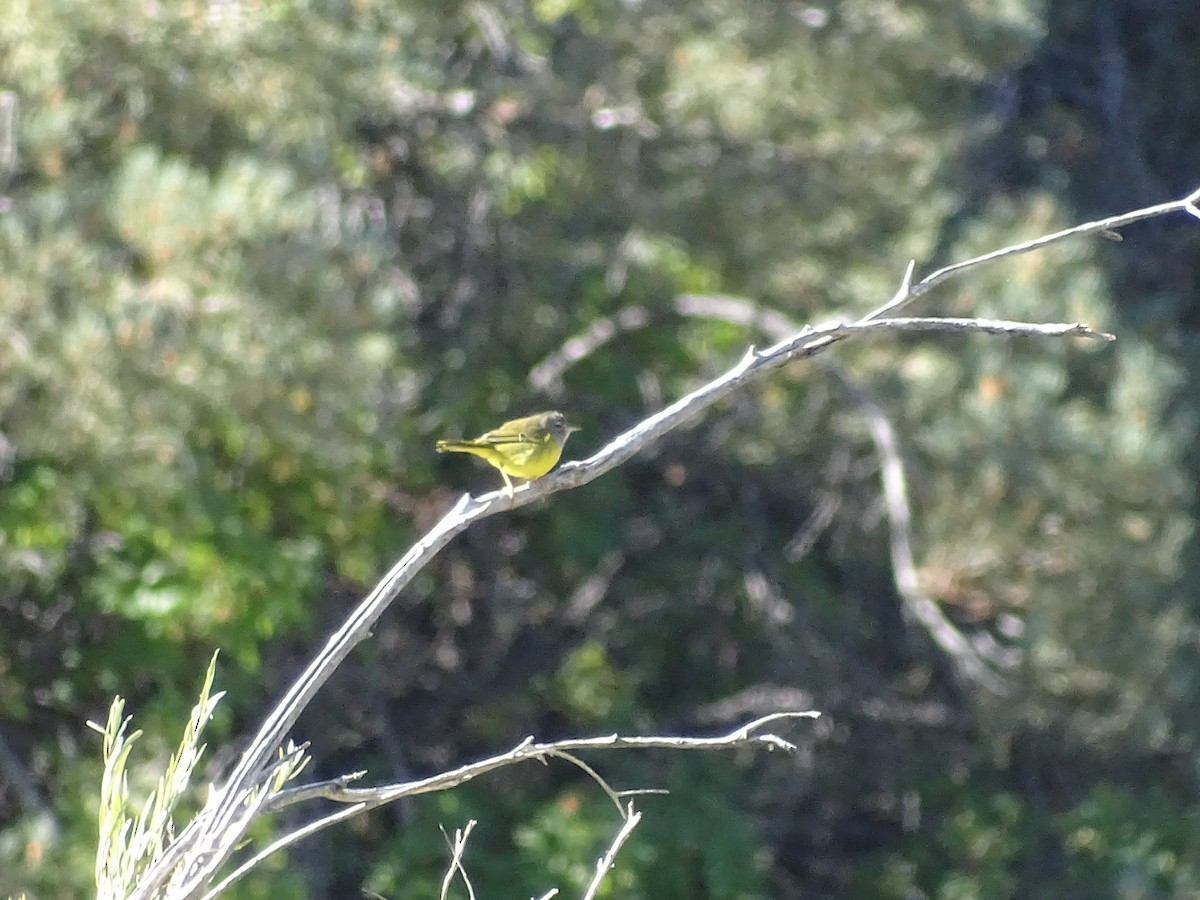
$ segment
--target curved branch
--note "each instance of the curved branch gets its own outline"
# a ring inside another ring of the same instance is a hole
[[[867,315],[869,320],[897,310],[924,295],[941,283],[968,269],[1007,257],[1030,252],[1071,237],[1099,233],[1115,233],[1117,228],[1139,221],[1181,211],[1198,218],[1200,214],[1197,204],[1200,200],[1200,188],[1180,199],[1089,222],[983,254],[979,256],[943,267],[926,276],[915,285],[910,285],[913,263],[909,267],[906,276],[895,296],[887,303]]]
[[[1080,323],[1042,324],[928,317],[883,319],[808,328],[761,351],[751,347],[737,364],[722,375],[624,432],[586,460],[569,463],[542,479],[520,486],[512,496],[501,490],[477,497],[466,495],[408,551],[330,637],[323,648],[270,713],[224,785],[214,790],[208,802],[143,880],[130,900],[149,900],[169,885],[180,885],[170,896],[185,898],[197,897],[229,856],[266,800],[268,791],[258,789],[264,784],[274,752],[304,709],[354,647],[370,635],[371,627],[408,583],[452,539],[477,520],[535,502],[554,493],[587,484],[621,464],[677,426],[696,417],[725,396],[792,361],[814,356],[847,337],[911,331],[977,332],[1045,336],[1075,335],[1097,339],[1112,339]]]
[[[478,519],[527,504],[596,479],[682,423],[696,417],[721,398],[793,360],[812,357],[845,338],[901,331],[980,331],[985,333],[1039,336],[1075,335],[1099,339],[1112,339],[1081,324],[1044,324],[958,319],[882,317],[942,281],[972,267],[1007,255],[1026,252],[1072,235],[1109,230],[1132,221],[1183,210],[1200,219],[1200,190],[1184,199],[1079,226],[939,270],[911,287],[911,267],[890,303],[858,321],[806,329],[760,352],[752,348],[726,373],[621,434],[587,460],[568,464],[545,478],[519,488],[513,497],[499,491],[476,498],[466,496],[404,555],[350,615],[269,714],[224,784],[212,791],[208,802],[144,878],[130,898],[144,900],[165,894],[180,898],[198,897],[226,861],[271,794],[272,757],[304,709],[354,647],[369,636],[372,625],[413,577],[452,539]]]
[[[596,738],[572,739],[537,744],[529,737],[507,752],[423,779],[366,788],[351,788],[347,777],[280,791],[265,810],[273,812],[293,804],[319,798],[345,804],[343,808],[314,820],[278,838],[243,862],[203,896],[205,900],[211,900],[269,856],[343,820],[402,798],[451,789],[495,770],[527,760],[544,761],[548,758],[561,758],[582,769],[598,782],[621,811],[622,806],[615,792],[585,763],[574,756],[575,751],[591,749],[635,749],[662,748],[676,750],[716,750],[758,745],[771,749],[795,750],[794,745],[774,734],[757,732],[768,723],[782,720],[820,717],[814,710],[776,713],[758,718],[724,735],[708,738],[664,736],[623,736],[615,734]]]
[[[907,493],[907,478],[893,427],[884,410],[868,391],[848,378],[834,362],[823,358],[820,366],[836,380],[865,414],[880,463],[880,479],[889,526],[889,545],[894,584],[908,614],[921,625],[939,649],[949,657],[962,676],[998,694],[1005,690],[1004,682],[964,635],[942,612],[939,605],[920,590],[918,571],[912,547],[912,515]],[[721,320],[758,329],[773,339],[782,340],[798,331],[798,326],[781,313],[758,307],[743,299],[726,296],[685,295],[676,299],[675,308],[683,315]],[[967,320],[990,333],[1008,333],[1013,323],[985,323],[978,320]],[[915,331],[933,322],[953,328],[951,319],[908,319],[903,321]]]

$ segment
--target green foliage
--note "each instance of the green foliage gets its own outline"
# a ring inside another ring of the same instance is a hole
[[[607,844],[621,826],[621,819],[610,806],[599,804],[596,797],[586,801],[577,792],[569,792],[534,809],[527,822],[518,827],[513,836],[517,865],[529,871],[543,873],[548,884],[559,887],[561,891],[579,894],[587,888],[595,872],[596,861],[605,853]],[[640,896],[637,874],[621,859],[622,864],[612,872],[603,889],[603,896]]]
[[[568,655],[556,673],[546,699],[559,708],[573,721],[589,726],[598,723],[607,723],[618,727],[632,718],[635,697],[634,686],[629,675],[618,670],[612,663],[603,646],[594,641],[575,647]]]
[[[1067,810],[1045,818],[1038,798],[1024,799],[1007,791],[991,792],[967,784],[949,789],[942,783],[925,795],[927,799],[938,798],[923,811],[921,828],[896,852],[863,870],[855,891],[861,896],[961,898],[1009,896],[1022,888],[1035,896],[1101,896],[1121,898],[1178,897],[1195,883],[1195,825],[1191,815],[1180,816],[1178,805],[1155,786],[1147,790],[1098,784]],[[1033,868],[1036,874],[1022,878],[1021,873]]]
[[[1107,785],[1097,785],[1081,803],[1058,819],[1056,829],[1061,835],[1067,859],[1064,886],[1080,891],[1089,891],[1097,883],[1111,885],[1111,896],[1123,898],[1177,897],[1190,891],[1197,881],[1196,860],[1196,816],[1191,811],[1181,815],[1176,801],[1158,788],[1133,794]]]
[[[76,493],[69,476],[48,465],[31,464],[14,473],[6,491],[6,502],[0,510],[0,531],[5,581],[13,585],[48,588],[65,575],[71,546],[83,524],[82,512],[74,501]]]
[[[462,861],[479,897],[507,886],[518,895],[540,896],[555,886],[563,893],[581,894],[593,878],[597,861],[605,853],[623,823],[609,799],[589,779],[581,778],[558,790],[528,792],[520,802],[503,788],[472,786],[421,800],[404,833],[390,841],[364,886],[384,896],[437,897],[451,856],[446,837],[473,819],[479,823],[471,835]],[[686,765],[672,777],[669,794],[650,794],[635,800],[643,819],[618,854],[616,864],[602,884],[600,896],[683,898],[710,896],[745,900],[766,896],[762,875],[764,867],[752,823],[730,809],[728,791],[736,791],[735,779],[718,777],[722,765]],[[452,896],[466,896],[457,881]]]
[[[95,867],[97,896],[103,900],[127,897],[145,872],[162,857],[175,832],[175,811],[180,802],[188,796],[190,779],[205,749],[199,739],[223,693],[211,694],[216,664],[215,654],[209,665],[199,697],[177,749],[168,762],[164,773],[139,809],[135,812],[128,782],[131,752],[141,732],[127,732],[130,719],[123,717],[124,702],[120,697],[113,701],[106,726],[92,725],[104,738],[104,775],[101,787],[99,809],[98,848]]]
[[[728,760],[692,758],[672,766],[665,797],[647,796],[639,805],[645,817],[620,860],[636,873],[635,889],[627,896],[654,897],[718,897],[733,900],[755,900],[770,896],[764,876],[769,859],[761,847],[754,821],[737,810],[736,795],[745,787]]]

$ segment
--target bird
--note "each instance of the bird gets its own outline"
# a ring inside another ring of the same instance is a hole
[[[548,411],[508,421],[472,440],[438,440],[436,446],[437,452],[459,452],[472,454],[480,457],[499,470],[504,479],[509,497],[515,496],[511,476],[532,481],[545,475],[558,463],[568,437],[580,428],[568,423],[564,415],[557,411]]]

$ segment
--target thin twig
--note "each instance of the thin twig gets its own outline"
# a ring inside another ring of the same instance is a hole
[[[1008,257],[1033,251],[1068,238],[1093,233],[1109,232],[1128,224],[1181,211],[1200,218],[1200,210],[1196,205],[1200,198],[1199,189],[1184,198],[1089,222],[1003,248],[940,268],[910,287],[911,266],[897,294],[887,303],[868,314],[865,319],[873,319],[894,312],[927,293],[942,282],[967,269]]]
[[[453,842],[446,836],[444,828],[442,829],[443,835],[450,844],[452,853],[451,861],[441,886],[440,900],[447,900],[450,886],[455,872],[459,873],[468,893],[469,900],[475,900],[475,891],[462,863],[462,858],[470,834],[477,824],[476,820],[469,820],[464,829],[456,829]]]
[[[212,888],[202,895],[202,900],[214,900],[230,886],[254,868],[265,859],[277,852],[290,846],[317,832],[338,822],[354,817],[369,808],[365,803],[345,807],[330,815],[324,817],[288,833],[285,837],[276,840],[237,866],[233,871],[223,878]]]
[[[565,760],[574,765],[590,777],[614,803],[620,813],[622,806],[620,796],[597,771],[581,759],[569,752],[559,750],[548,754]]]
[[[636,812],[631,802],[625,810],[625,821],[604,855],[597,863],[596,871],[591,882],[583,896],[582,900],[594,900],[601,884],[605,876],[612,867],[618,852],[641,820],[641,812]]]
[[[795,750],[794,745],[774,734],[758,732],[765,726],[776,721],[820,717],[815,711],[775,712],[757,718],[724,735],[707,738],[667,736],[628,736],[614,735],[539,743],[528,737],[506,752],[423,779],[363,788],[351,788],[347,777],[280,791],[267,807],[274,811],[300,801],[320,798],[345,804],[344,808],[322,816],[278,838],[244,862],[204,896],[204,900],[211,900],[267,857],[343,820],[400,799],[455,788],[480,776],[522,761],[561,757],[591,773],[612,797],[615,793],[590,767],[573,756],[576,751],[594,749],[636,749],[663,748],[677,750],[716,750],[756,745],[771,749]]]
[[[726,734],[714,737],[674,736],[626,736],[617,734],[588,738],[576,738],[544,743],[526,739],[506,752],[422,779],[398,783],[359,788],[346,787],[340,779],[324,783],[318,795],[325,799],[348,804],[366,803],[372,808],[399,798],[441,791],[458,786],[497,769],[525,760],[541,760],[585,750],[635,749],[716,750],[756,744],[768,749],[795,750],[792,744],[775,734],[761,733],[761,729],[772,722],[795,719],[820,717],[816,711],[789,711],[760,717]],[[307,798],[313,796],[315,786],[282,790],[273,802],[286,806],[291,792],[304,792]]]

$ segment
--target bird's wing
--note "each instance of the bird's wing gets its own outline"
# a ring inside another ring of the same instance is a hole
[[[476,443],[492,445],[515,444],[536,444],[544,442],[546,435],[546,429],[535,424],[512,428],[502,427],[489,432],[476,439]]]

